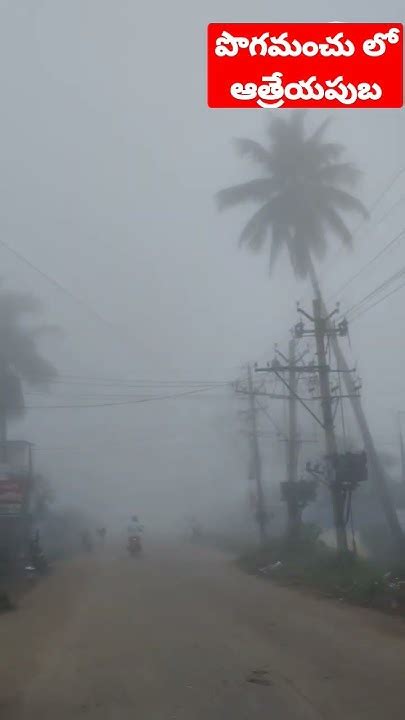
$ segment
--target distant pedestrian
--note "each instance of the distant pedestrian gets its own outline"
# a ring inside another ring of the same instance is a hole
[[[90,532],[88,530],[84,530],[81,535],[81,539],[82,547],[86,552],[88,552],[92,551],[93,547],[93,545]]]
[[[104,544],[106,536],[106,532],[107,532],[105,527],[102,527],[97,529],[97,533],[99,537],[102,544]]]

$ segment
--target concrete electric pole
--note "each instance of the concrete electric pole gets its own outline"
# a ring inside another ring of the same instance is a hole
[[[257,505],[256,506],[256,517],[259,529],[260,541],[262,545],[266,542],[266,533],[267,515],[265,507],[264,493],[262,483],[261,460],[258,441],[257,418],[257,410],[252,375],[252,371],[250,365],[248,367],[248,389],[250,424],[251,430],[250,434],[254,477],[256,484]]]

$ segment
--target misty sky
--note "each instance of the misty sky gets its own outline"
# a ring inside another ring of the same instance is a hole
[[[0,246],[3,281],[10,288],[32,291],[44,301],[46,321],[61,325],[63,338],[49,340],[44,347],[63,377],[76,376],[171,380],[228,381],[240,374],[243,363],[271,358],[275,341],[285,348],[298,299],[308,304],[312,298],[305,285],[296,283],[285,257],[269,281],[267,256],[253,257],[237,250],[237,236],[247,210],[218,215],[212,198],[217,188],[252,177],[255,171],[233,155],[231,141],[234,136],[263,137],[267,116],[261,111],[208,110],[205,103],[205,31],[209,21],[403,21],[403,2],[284,2],[282,6],[253,0],[249,4],[227,0],[149,4],[126,0],[4,0],[0,2],[1,171],[1,239],[98,311],[107,322],[98,319]],[[220,386],[211,395],[138,405],[87,409],[31,409],[23,423],[12,427],[12,436],[31,439],[38,445],[37,462],[53,476],[62,496],[95,504],[105,515],[119,507],[140,506],[148,513],[211,507],[215,494],[222,497],[245,490],[247,460],[237,407],[244,407]],[[364,403],[381,444],[395,442],[393,410],[405,409],[403,310],[404,289],[359,319],[351,328],[351,355],[364,381]],[[349,153],[365,173],[360,193],[369,206],[405,162],[403,111],[335,111],[333,132],[348,145]],[[325,263],[324,287],[327,298],[404,226],[405,200],[386,222],[361,228],[353,255],[333,246]],[[404,242],[338,296],[344,309],[349,307],[405,263]],[[35,392],[26,396],[27,406],[99,402],[117,389],[60,383],[50,399]],[[376,215],[376,219],[405,193],[405,173]],[[322,113],[313,112],[309,122],[318,123]],[[280,407],[273,412],[282,419]]]

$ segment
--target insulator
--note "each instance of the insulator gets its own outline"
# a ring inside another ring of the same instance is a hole
[[[346,318],[343,319],[343,320],[339,322],[338,327],[338,331],[340,335],[340,336],[344,336],[348,334],[348,323]]]

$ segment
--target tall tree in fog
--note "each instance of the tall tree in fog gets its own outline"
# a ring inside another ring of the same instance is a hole
[[[36,315],[40,309],[40,303],[31,295],[0,290],[0,440],[2,444],[2,459],[5,459],[5,442],[7,438],[7,423],[9,419],[21,417],[24,413],[23,381],[32,386],[44,386],[56,376],[56,371],[52,364],[45,359],[38,350],[38,343],[41,336],[52,328],[44,325],[29,325],[24,320],[31,315]]]
[[[287,249],[294,273],[301,279],[309,277],[315,294],[324,304],[313,260],[322,260],[328,248],[328,240],[333,236],[350,249],[352,242],[352,235],[345,217],[353,213],[366,219],[368,213],[360,200],[352,192],[361,174],[354,165],[344,159],[345,147],[326,138],[329,121],[324,121],[312,134],[306,131],[304,111],[293,111],[286,117],[274,116],[269,125],[266,146],[252,139],[238,139],[235,146],[239,154],[252,160],[262,171],[261,177],[218,191],[216,198],[220,210],[248,203],[260,205],[243,228],[239,243],[254,252],[268,249],[270,273],[282,249]],[[364,412],[350,373],[344,372],[344,380],[373,470],[372,474],[388,524],[398,548],[402,551],[404,547],[403,534],[389,494],[383,468],[375,448]],[[349,368],[336,338],[332,337],[331,342],[339,367],[347,371]]]
[[[270,122],[267,146],[250,139],[236,139],[236,148],[241,155],[248,157],[263,171],[260,177],[222,190],[217,193],[218,206],[221,210],[245,203],[253,203],[259,206],[245,226],[240,236],[240,244],[255,252],[263,251],[268,245],[270,273],[282,249],[287,249],[295,274],[300,278],[310,277],[315,293],[319,294],[319,286],[313,263],[313,257],[322,261],[327,249],[327,238],[332,234],[348,248],[352,243],[352,235],[345,221],[345,214],[356,213],[366,218],[368,212],[358,198],[348,192],[355,184],[361,174],[353,164],[342,160],[345,149],[343,145],[325,141],[329,120],[324,121],[312,134],[306,132],[304,112],[294,111],[284,119],[277,116]]]

